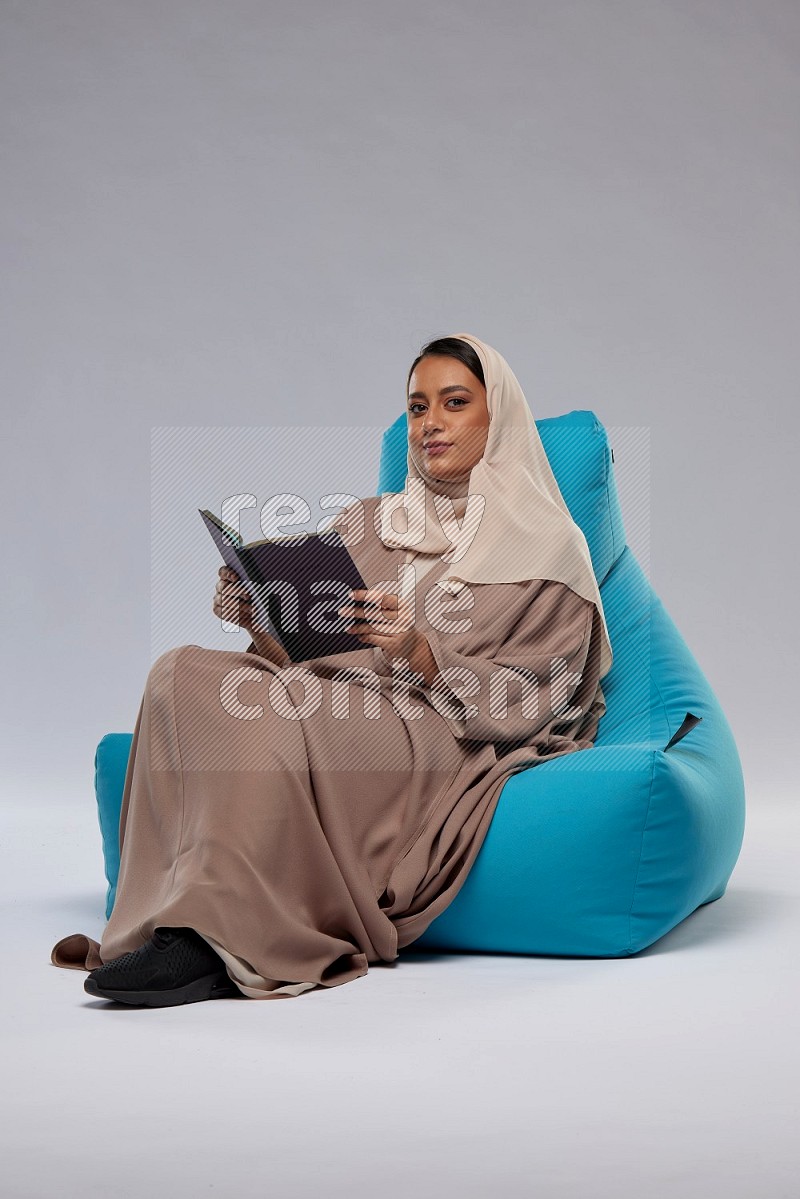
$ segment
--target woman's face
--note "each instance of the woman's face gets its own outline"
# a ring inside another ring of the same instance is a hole
[[[416,366],[409,381],[407,408],[409,450],[418,468],[437,479],[455,481],[467,475],[483,455],[488,433],[489,419],[485,388],[467,366],[456,359],[446,355],[426,355]]]

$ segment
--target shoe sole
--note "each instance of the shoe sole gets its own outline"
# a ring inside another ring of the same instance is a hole
[[[216,973],[194,980],[180,988],[147,991],[117,990],[101,987],[90,977],[85,980],[84,989],[89,995],[135,1006],[162,1007],[178,1005],[207,1000],[236,997],[242,994],[226,974],[223,978]]]

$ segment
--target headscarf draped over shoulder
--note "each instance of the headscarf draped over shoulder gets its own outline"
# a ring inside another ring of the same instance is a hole
[[[386,546],[408,549],[407,561],[435,555],[451,565],[436,583],[455,596],[466,583],[497,583],[544,579],[559,580],[595,605],[602,619],[601,678],[610,670],[613,656],[602,604],[586,538],[569,513],[544,450],[535,421],[520,384],[504,357],[491,346],[470,334],[451,334],[473,346],[483,366],[489,421],[488,435],[483,455],[465,478],[450,481],[438,480],[427,470],[419,468],[408,449],[405,491],[384,493],[375,515],[376,531]],[[405,531],[397,531],[391,515],[399,507],[406,509]],[[454,549],[453,516],[461,526]]]

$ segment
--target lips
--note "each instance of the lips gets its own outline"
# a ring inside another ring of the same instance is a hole
[[[426,453],[433,453],[442,452],[451,446],[452,443],[447,443],[439,441],[432,441],[427,443],[423,443],[423,448]]]

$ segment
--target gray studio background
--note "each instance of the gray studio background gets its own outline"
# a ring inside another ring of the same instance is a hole
[[[258,499],[293,486],[304,495],[319,471],[323,487],[374,495],[381,433],[403,408],[405,373],[424,340],[460,330],[477,334],[508,358],[537,418],[591,407],[614,436],[627,524],[656,589],[714,687],[737,735],[748,781],[787,786],[795,725],[796,600],[798,237],[798,8],[790,2],[598,2],[308,3],[7,1],[2,6],[3,454],[5,533],[3,740],[6,791],[31,803],[91,792],[94,745],[104,732],[131,730],[156,643],[230,644],[209,610],[219,560],[195,510],[220,500],[192,471],[175,491],[175,535],[188,566],[182,595],[157,594],[165,616],[154,639],[151,624],[151,437],[153,429],[259,429],[264,452]],[[269,429],[299,427],[293,446]]]

